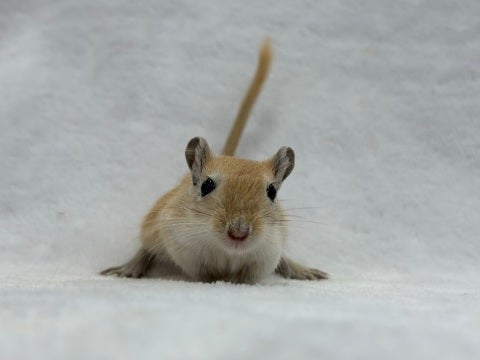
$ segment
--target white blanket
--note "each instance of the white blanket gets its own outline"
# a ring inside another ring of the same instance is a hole
[[[233,3],[222,1],[33,1],[1,0],[0,13],[0,359],[150,358],[155,359],[474,359],[480,354],[480,72],[479,1],[414,1],[244,1]],[[97,271],[127,260],[138,247],[138,224],[153,202],[188,170],[182,153],[190,137],[201,135],[219,152],[256,65],[257,48],[267,34],[273,39],[275,54],[272,72],[241,141],[238,156],[256,159],[270,157],[280,146],[289,145],[296,151],[296,167],[278,194],[292,218],[287,254],[300,262],[330,272],[332,279],[320,282],[289,281],[274,276],[255,286],[192,283],[178,278],[122,279],[100,277]]]

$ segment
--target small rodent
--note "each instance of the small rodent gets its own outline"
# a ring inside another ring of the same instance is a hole
[[[281,147],[273,157],[261,162],[233,157],[247,119],[268,73],[272,56],[271,40],[266,39],[260,49],[257,70],[243,101],[221,156],[214,155],[203,137],[195,137],[188,142],[185,155],[190,172],[178,185],[160,198],[145,217],[141,229],[141,247],[133,258],[124,265],[103,270],[100,274],[139,278],[147,274],[154,258],[160,260],[170,260],[179,267],[193,280],[206,282],[223,281],[238,283],[256,283],[264,277],[275,272],[286,278],[305,280],[327,279],[328,275],[320,270],[305,267],[283,256],[287,222],[283,211],[276,198],[277,192],[294,167],[294,151],[289,147]]]

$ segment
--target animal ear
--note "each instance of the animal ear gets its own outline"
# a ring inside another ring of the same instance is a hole
[[[213,156],[211,152],[207,142],[204,138],[200,137],[196,137],[191,139],[187,145],[185,152],[185,155],[188,166],[190,168],[192,175],[192,179],[193,185],[197,185],[200,179],[200,176],[203,170],[205,165]]]
[[[270,160],[270,161],[275,179],[274,185],[276,185],[277,190],[281,184],[289,175],[292,171],[294,167],[295,159],[295,155],[293,150],[289,147],[281,147],[277,152]]]

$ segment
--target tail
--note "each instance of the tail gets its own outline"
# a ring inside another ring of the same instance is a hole
[[[268,73],[272,57],[272,47],[270,39],[268,38],[264,40],[264,41],[260,49],[257,69],[255,75],[243,100],[234,123],[225,144],[222,154],[230,156],[234,155],[239,141],[249,116]]]

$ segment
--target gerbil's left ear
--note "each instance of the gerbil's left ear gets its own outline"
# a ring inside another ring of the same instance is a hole
[[[189,141],[186,148],[185,153],[186,160],[192,174],[192,179],[193,185],[197,185],[200,180],[201,174],[204,169],[205,164],[212,158],[212,154],[209,147],[207,142],[204,138],[200,137],[195,137]]]
[[[293,150],[289,147],[281,147],[273,157],[270,161],[275,179],[274,185],[278,189],[281,184],[289,175],[292,171],[294,167],[295,159],[295,155]]]

